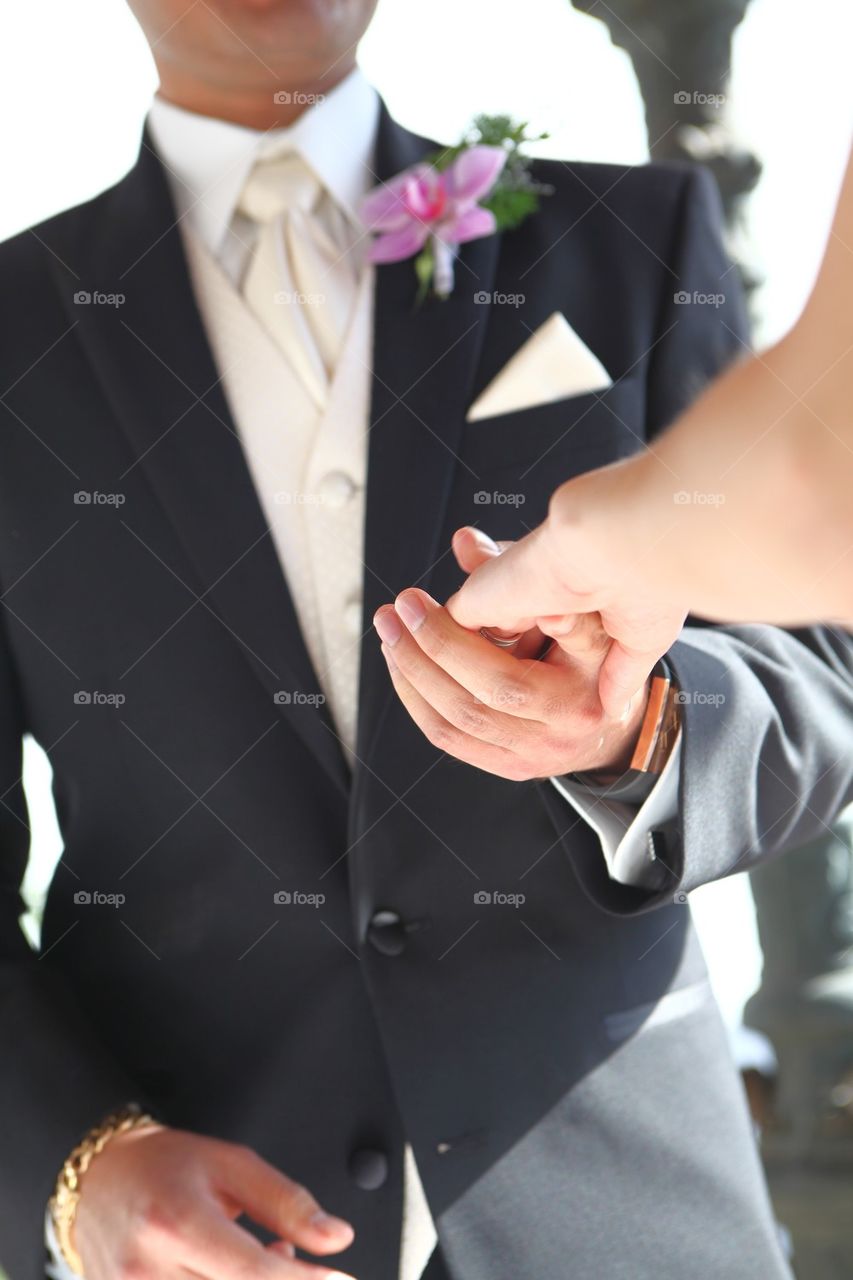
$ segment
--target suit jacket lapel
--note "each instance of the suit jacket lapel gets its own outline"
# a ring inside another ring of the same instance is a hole
[[[55,269],[71,316],[120,425],[172,523],[195,570],[193,585],[223,621],[270,695],[270,705],[283,714],[342,788],[348,787],[347,770],[325,707],[313,713],[304,706],[273,701],[276,690],[318,691],[319,687],[263,516],[193,296],[175,212],[160,163],[144,138],[139,160],[127,177],[95,202],[68,241],[56,245]],[[80,289],[125,295],[122,306],[74,305],[72,295]]]
[[[498,235],[464,244],[456,264],[455,289],[445,301],[431,298],[416,306],[416,283],[412,260],[377,267],[365,546],[365,636],[362,653],[358,756],[367,762],[392,691],[371,621],[375,610],[406,586],[416,585],[428,589],[434,564],[451,550],[438,544],[457,455],[490,307],[476,304],[476,293],[490,290],[497,260]],[[383,182],[435,149],[435,144],[407,132],[393,122],[383,107],[380,119],[376,160],[377,177]]]

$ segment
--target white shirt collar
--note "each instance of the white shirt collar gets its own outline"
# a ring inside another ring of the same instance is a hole
[[[180,218],[185,218],[212,254],[219,256],[242,190],[256,159],[291,148],[297,150],[324,184],[337,203],[356,221],[355,207],[362,196],[376,184],[373,161],[379,110],[379,96],[357,67],[346,78],[288,128],[260,131],[187,111],[158,96],[152,101],[148,121],[154,144],[169,177]]]

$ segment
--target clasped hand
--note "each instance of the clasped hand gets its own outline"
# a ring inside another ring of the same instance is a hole
[[[497,647],[477,630],[466,628],[424,591],[411,587],[376,612],[374,623],[397,695],[416,724],[434,746],[464,762],[501,777],[517,781],[589,770],[618,774],[628,767],[645,710],[647,687],[644,679],[616,705],[605,707],[599,693],[601,671],[613,644],[597,613],[525,619],[524,635],[512,650]],[[504,550],[473,527],[457,532],[452,547],[460,567],[469,575]]]

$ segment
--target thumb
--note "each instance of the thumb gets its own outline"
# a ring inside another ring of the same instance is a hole
[[[495,552],[486,546],[486,535],[467,527],[454,534],[453,545],[458,564],[470,575],[462,586],[447,602],[447,608],[456,622],[467,629],[476,630],[483,626],[515,633],[528,630],[535,625],[536,614],[546,611],[540,608],[525,609],[520,603],[519,590],[528,566],[529,552],[526,548],[527,538],[502,548],[488,538]]]
[[[498,557],[514,544],[510,542],[496,542],[483,531],[473,526],[465,526],[456,531],[452,540],[452,548],[459,567],[469,575],[489,561]],[[529,629],[496,627],[488,628],[496,636],[516,636],[523,631],[521,638],[513,648],[513,656],[520,658],[536,658],[542,651],[545,636],[533,624]]]
[[[491,556],[476,568],[459,590],[446,603],[455,622],[470,630],[485,626],[525,632],[534,625],[537,617],[560,614],[593,612],[598,606],[598,598],[570,587],[563,581],[560,570],[559,545],[547,524],[542,524],[497,556]]]
[[[599,613],[552,616],[538,619],[538,625],[543,634],[555,642],[545,659],[551,664],[567,667],[576,675],[592,683],[593,688],[597,688],[602,667],[611,645],[611,637],[604,631]]]
[[[507,544],[499,545],[485,532],[473,526],[465,526],[455,532],[452,539],[452,549],[458,565],[466,574],[470,574],[488,560],[499,555]]]
[[[601,669],[599,680],[599,698],[606,714],[619,719],[625,712],[634,696],[642,689],[659,659],[662,655],[656,652],[645,652],[638,650],[629,650],[617,641],[613,641]]]
[[[614,638],[602,667],[599,684],[599,694],[601,702],[608,714],[618,717],[636,693],[642,688],[656,664],[670,649],[680,633],[685,620],[684,612],[669,613],[650,619],[629,619],[611,616],[605,611],[603,621],[605,628]]]

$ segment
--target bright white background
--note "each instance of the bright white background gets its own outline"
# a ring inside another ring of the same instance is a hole
[[[510,111],[552,134],[542,151],[567,158],[635,162],[645,159],[645,138],[639,94],[628,57],[612,47],[604,24],[574,11],[567,0],[384,0],[363,47],[361,63],[402,123],[441,140],[454,140],[477,111]],[[738,133],[762,158],[766,170],[750,207],[749,234],[753,254],[768,278],[760,297],[759,342],[768,343],[789,327],[801,307],[818,264],[851,134],[853,5],[848,0],[755,0],[737,37],[730,103]],[[0,239],[87,197],[118,179],[134,160],[142,118],[157,82],[146,46],[122,0],[41,0],[5,8],[0,17],[0,118],[2,122]],[[727,1019],[736,1022],[744,1001],[757,984],[760,968],[751,901],[745,880],[740,877],[694,894],[694,909],[710,960],[715,988]],[[49,767],[31,743],[27,752],[27,779],[33,799],[34,863],[31,885],[38,892],[59,852],[60,842],[48,797]]]

